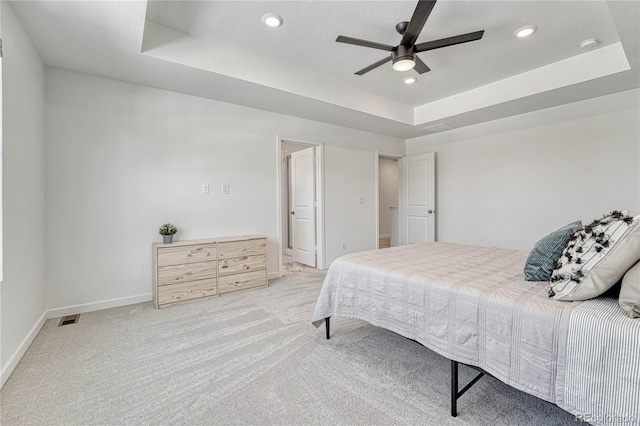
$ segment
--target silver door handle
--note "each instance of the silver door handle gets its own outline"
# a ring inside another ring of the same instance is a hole
[[[428,210],[429,215],[430,214],[434,213],[434,211],[432,210]]]
[[[290,214],[295,215],[295,211],[291,211]]]

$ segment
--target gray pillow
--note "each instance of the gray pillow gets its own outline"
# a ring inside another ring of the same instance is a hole
[[[619,303],[621,307],[626,313],[626,314],[632,318],[640,318],[640,262],[637,262],[634,266],[625,273],[622,281],[622,285],[619,296]]]
[[[549,281],[555,264],[559,259],[569,240],[574,233],[582,228],[582,224],[580,220],[569,224],[549,234],[537,242],[530,253],[525,264],[524,270],[525,280],[530,281]]]

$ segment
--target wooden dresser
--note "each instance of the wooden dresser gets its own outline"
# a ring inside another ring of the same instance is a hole
[[[170,244],[153,243],[153,254],[154,298],[156,308],[162,307],[189,300],[197,299],[250,288],[267,286],[266,255],[266,238],[262,236],[243,236],[241,237],[230,237],[202,240],[182,241]]]

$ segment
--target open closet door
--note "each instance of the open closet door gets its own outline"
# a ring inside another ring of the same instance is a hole
[[[316,243],[315,238],[316,234],[315,213],[315,170],[314,147],[291,153],[292,212],[290,212],[292,225],[292,252],[293,261],[301,263],[316,268]]]
[[[435,153],[424,154],[405,157],[400,160],[401,173],[400,216],[400,245],[435,241]]]

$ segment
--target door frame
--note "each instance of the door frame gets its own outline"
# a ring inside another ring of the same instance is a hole
[[[277,175],[277,230],[278,254],[279,258],[277,275],[282,278],[283,272],[282,252],[283,246],[283,231],[282,226],[283,220],[282,195],[282,142],[286,142],[301,145],[306,145],[310,147],[315,147],[315,165],[316,219],[316,233],[315,237],[317,249],[316,258],[317,269],[326,269],[325,261],[326,257],[325,250],[325,232],[324,207],[325,203],[324,184],[324,169],[325,143],[321,141],[306,140],[296,137],[288,137],[284,135],[276,135]]]
[[[400,159],[405,157],[405,155],[401,155],[382,152],[375,150],[375,173],[375,204],[376,208],[375,215],[375,245],[376,249],[379,249],[379,241],[380,237],[379,228],[379,223],[380,219],[379,215],[380,209],[380,193],[379,195],[380,187],[379,182],[380,178],[379,173],[379,162],[381,157],[386,158],[391,158],[396,160],[399,162]],[[401,190],[400,185],[398,185],[398,200],[400,200],[400,192]],[[397,234],[399,237],[399,226],[398,224]],[[400,169],[400,165],[398,162],[398,166]]]

